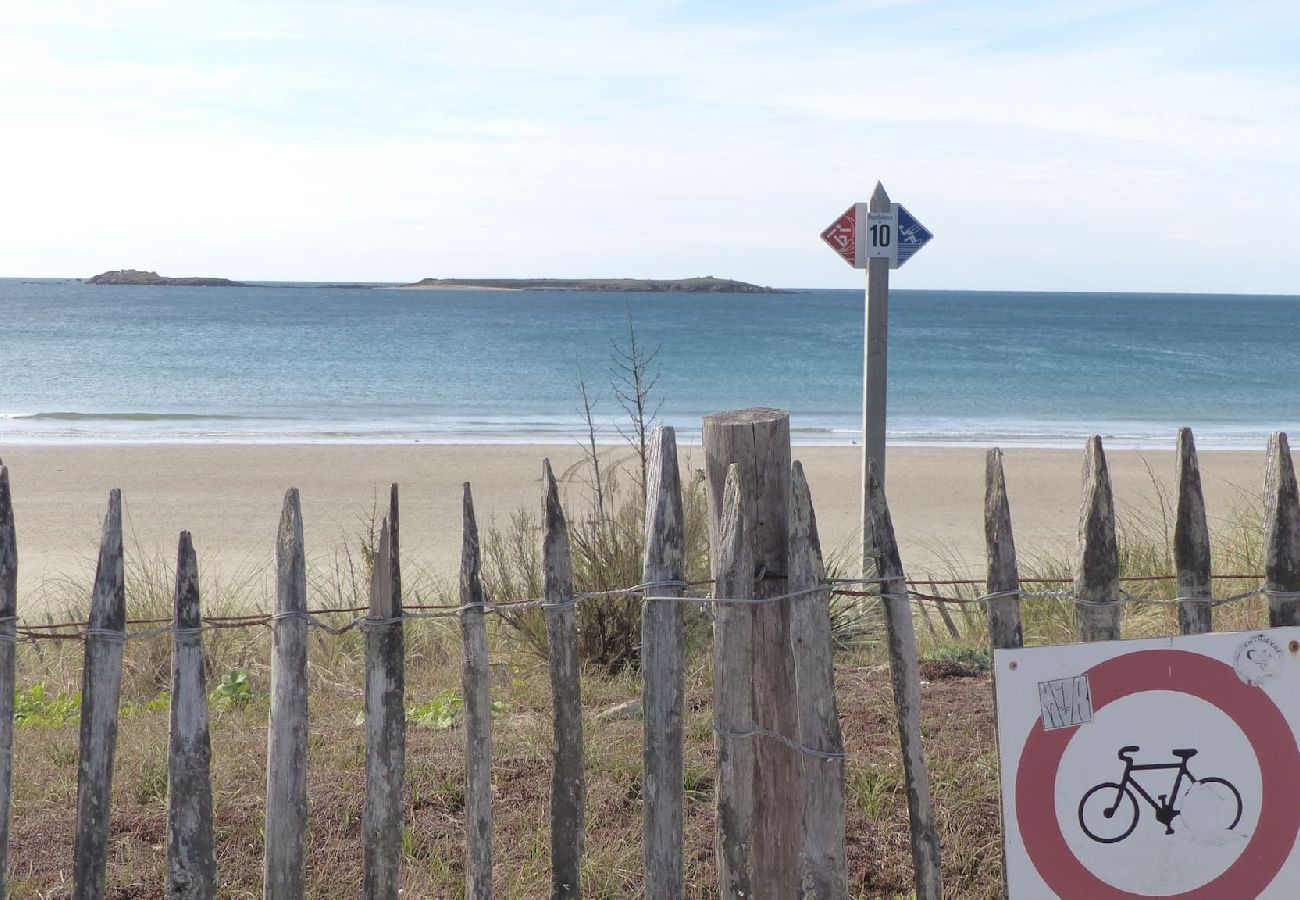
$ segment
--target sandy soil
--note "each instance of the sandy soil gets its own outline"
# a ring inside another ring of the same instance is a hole
[[[293,485],[301,489],[308,553],[318,561],[333,557],[336,546],[356,540],[377,496],[384,496],[390,481],[402,485],[403,558],[436,571],[453,572],[459,551],[461,482],[472,481],[480,522],[506,519],[516,508],[539,504],[541,460],[549,455],[558,474],[580,460],[577,447],[412,445],[391,446],[329,445],[157,445],[0,447],[12,478],[20,553],[20,587],[28,597],[39,596],[42,584],[71,576],[89,585],[108,489],[122,487],[131,541],[144,551],[171,554],[180,529],[192,531],[202,568],[230,577],[270,566],[283,491]],[[979,574],[983,566],[983,449],[895,448],[890,450],[888,492],[908,574],[944,576],[955,566]],[[1073,544],[1079,506],[1081,451],[1023,449],[1006,451],[1005,463],[1018,545],[1022,556]],[[796,447],[808,474],[826,549],[853,559],[859,520],[860,451],[855,448]],[[1258,453],[1212,452],[1201,455],[1210,519],[1230,514],[1245,492],[1257,493],[1263,480],[1263,448]],[[1155,481],[1171,489],[1173,452],[1116,451],[1109,454],[1118,507],[1150,513],[1157,509]],[[701,448],[683,448],[682,465],[698,469],[704,462]],[[582,488],[575,482],[568,487],[574,501]]]

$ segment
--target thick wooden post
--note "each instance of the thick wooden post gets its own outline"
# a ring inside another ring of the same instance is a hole
[[[754,747],[753,724],[753,663],[752,648],[754,608],[751,604],[714,604],[713,680],[717,770],[716,823],[715,845],[720,897],[752,897],[752,840]],[[728,466],[720,515],[717,544],[711,552],[715,597],[742,600],[751,599],[754,591],[753,551],[742,508],[740,475],[737,465]]]
[[[643,803],[643,858],[646,900],[679,900],[683,896],[684,686],[683,608],[680,602],[670,599],[647,599],[643,605],[642,638],[644,796]],[[647,583],[685,581],[685,527],[674,428],[658,425],[652,434],[647,478],[643,581]],[[680,597],[682,588],[666,585],[647,588],[648,597]]]
[[[298,488],[290,488],[285,497],[278,531],[276,553],[276,605],[272,620],[271,690],[268,735],[264,870],[264,897],[268,900],[299,900],[304,896],[306,831],[308,810],[306,769],[307,765],[308,731],[306,576],[303,528]]]
[[[1269,464],[1271,479],[1266,495],[1271,512],[1265,539],[1266,569],[1266,589],[1269,593],[1269,627],[1300,625],[1300,498],[1297,494],[1297,482],[1286,433],[1277,432],[1270,444],[1272,451]]]
[[[718,546],[726,475],[731,463],[739,468],[741,505],[753,549],[757,577],[756,600],[788,594],[789,513],[791,460],[788,412],[776,409],[757,408],[711,414],[702,420],[712,546]],[[786,900],[797,895],[802,804],[799,755],[789,744],[769,737],[754,738],[753,889],[757,900]],[[786,599],[756,605],[753,618],[754,720],[757,727],[793,740],[799,731],[794,663],[791,648],[791,601]]]
[[[80,900],[99,900],[106,895],[106,855],[110,819],[111,789],[118,725],[126,612],[125,607],[121,507],[121,490],[114,489],[110,494],[92,596],[85,642],[80,730],[76,838],[73,865],[73,895]]]
[[[1178,484],[1177,507],[1174,534],[1174,550],[1178,581],[1178,596],[1184,599],[1178,605],[1180,633],[1185,635],[1211,632],[1211,548],[1197,455],[1191,428],[1179,428],[1177,443],[1176,471]]]
[[[481,554],[470,484],[465,482],[463,492],[463,539],[460,578],[461,628],[464,651],[462,686],[464,698],[466,746],[466,783],[465,798],[466,820],[466,900],[491,900],[492,892],[491,728],[490,675],[485,621],[486,597],[481,578]]]
[[[0,897],[7,897],[7,854],[11,816],[14,716],[16,677],[17,557],[16,533],[8,468],[0,464]]]
[[[168,819],[166,897],[170,900],[210,900],[216,896],[217,882],[210,773],[211,747],[196,555],[189,532],[182,531],[179,538],[175,586],[167,807]]]
[[[1001,450],[993,447],[986,456],[985,529],[987,556],[987,570],[986,589],[989,595],[1005,594],[987,602],[987,617],[990,645],[994,649],[1012,649],[1024,646],[1019,604],[1020,584]]]
[[[550,812],[552,900],[572,900],[581,896],[580,874],[585,838],[585,786],[580,672],[581,666],[578,652],[575,601],[568,530],[550,460],[543,460],[543,556],[550,677],[553,703],[553,759]]]
[[[1081,641],[1118,640],[1121,635],[1121,618],[1122,608],[1119,578],[1119,564],[1113,500],[1107,464],[1100,436],[1094,435],[1087,442],[1084,461],[1084,489],[1078,536],[1078,562],[1074,586],[1078,635]]]
[[[915,636],[904,574],[885,494],[871,466],[868,473],[871,522],[877,546],[877,570],[883,581],[881,587],[886,620],[893,690],[904,765],[904,771],[910,814],[911,842],[917,900],[938,900],[942,895],[940,849],[928,772],[924,759],[921,731],[920,686],[919,668]]]
[[[826,576],[811,494],[800,462],[794,462],[792,470],[792,487],[789,588],[791,592],[808,591],[792,598],[792,643],[795,660],[800,744],[807,749],[800,755],[803,795],[800,862],[800,900],[847,900],[848,894],[844,812],[844,751],[835,694],[834,656]]]
[[[367,900],[397,900],[401,886],[402,834],[403,807],[402,796],[405,762],[404,631],[400,585],[396,578],[399,555],[397,539],[398,487],[394,483],[390,490],[390,512],[382,522],[377,552],[373,564],[368,622],[364,623],[366,652],[365,697],[366,761],[366,796],[363,818],[364,861],[363,894]]]

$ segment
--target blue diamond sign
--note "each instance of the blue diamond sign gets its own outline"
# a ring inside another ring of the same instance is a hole
[[[897,259],[890,268],[896,268],[903,265],[918,251],[933,238],[933,234],[911,215],[906,208],[899,204],[894,204],[897,220]]]

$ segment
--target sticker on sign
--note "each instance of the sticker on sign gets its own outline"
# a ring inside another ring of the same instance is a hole
[[[1300,744],[1300,628],[1278,628],[1262,632],[1212,634],[1152,640],[1101,642],[995,652],[1002,804],[1009,894],[1015,900],[1142,898],[1294,898],[1300,895]]]

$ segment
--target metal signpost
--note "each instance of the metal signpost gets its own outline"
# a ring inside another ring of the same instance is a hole
[[[889,270],[903,265],[934,236],[903,207],[891,202],[883,186],[878,182],[869,203],[856,203],[821,233],[822,238],[853,267],[867,270],[864,354],[863,411],[864,450],[863,457],[863,498],[862,529],[865,554],[870,552],[869,530],[866,511],[867,469],[870,460],[875,459],[879,480],[884,485],[887,378],[888,300]]]
[[[1148,640],[1113,641],[996,651],[994,665],[1008,887],[1013,900],[1144,898],[1294,898],[1300,896],[1300,747],[1300,626],[1257,632],[1221,633]]]

